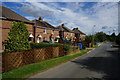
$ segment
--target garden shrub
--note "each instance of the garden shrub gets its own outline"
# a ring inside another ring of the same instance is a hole
[[[30,45],[28,41],[29,35],[26,25],[22,22],[14,22],[13,21],[12,26],[9,33],[8,34],[8,39],[5,46],[5,50],[6,52],[13,51],[17,51],[26,50],[30,49]]]

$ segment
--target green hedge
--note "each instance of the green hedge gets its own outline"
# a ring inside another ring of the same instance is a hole
[[[40,48],[51,47],[49,46],[53,47],[62,46],[64,45],[57,43],[32,43],[30,44],[31,48],[31,49],[35,49]]]
[[[66,55],[72,51],[73,51],[77,48],[70,45],[66,44],[52,43],[32,43],[30,44],[32,50],[33,49],[41,48],[50,47],[54,47],[63,46],[64,47],[64,51],[65,55]]]

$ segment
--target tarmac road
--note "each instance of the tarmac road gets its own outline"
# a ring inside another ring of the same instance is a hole
[[[41,73],[39,73],[30,77],[31,78],[75,78],[91,80],[120,80],[119,78],[120,74],[120,50],[119,52],[118,47],[111,47],[111,43],[105,43],[103,44],[94,50],[93,50],[87,54],[84,55],[79,57],[79,58],[73,60],[66,63],[60,65],[54,68],[53,68]]]

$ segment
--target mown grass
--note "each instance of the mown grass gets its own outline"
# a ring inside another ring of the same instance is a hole
[[[14,79],[14,80],[18,78],[26,78],[34,74],[44,71],[56,66],[71,60],[82,55],[87,53],[87,50],[82,50],[81,53],[75,54],[76,55],[66,56],[60,57],[52,59],[51,59],[44,61],[32,64],[26,65],[22,67],[12,70],[8,72],[3,73],[2,76],[3,80],[7,78],[10,78],[8,79],[12,78],[12,80]]]
[[[91,48],[97,48],[98,46],[99,45],[95,45]]]

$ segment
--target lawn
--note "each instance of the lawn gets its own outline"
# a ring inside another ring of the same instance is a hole
[[[76,58],[77,57],[81,56],[82,55],[87,53],[87,50],[82,50],[81,53],[80,53],[73,55],[60,57],[52,59],[47,60],[40,62],[32,64],[26,65],[22,67],[12,70],[8,72],[3,73],[2,75],[3,79],[8,78],[12,78],[12,80],[14,79],[14,80],[18,78],[26,78],[34,74],[47,70],[61,64]]]

